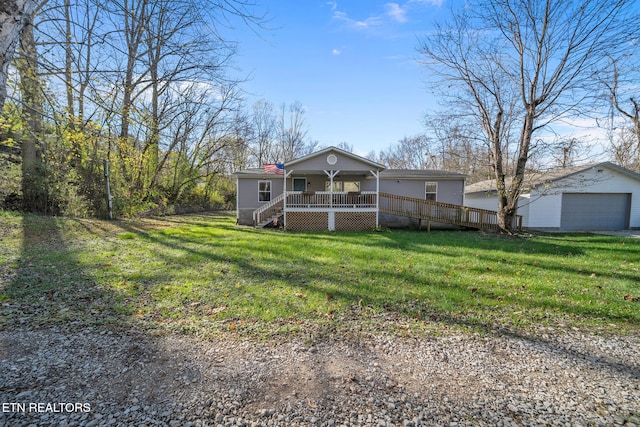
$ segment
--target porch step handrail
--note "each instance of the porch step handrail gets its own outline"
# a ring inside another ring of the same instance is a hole
[[[258,208],[253,212],[253,216],[254,226],[257,226],[261,224],[265,221],[271,218],[284,210],[284,193],[281,193],[270,201],[270,202]]]
[[[380,192],[379,195],[379,212],[408,217],[417,219],[478,229],[486,231],[496,231],[500,230],[498,223],[498,213],[494,211],[422,199],[385,193]],[[516,215],[516,225],[518,229],[522,229],[522,215]]]

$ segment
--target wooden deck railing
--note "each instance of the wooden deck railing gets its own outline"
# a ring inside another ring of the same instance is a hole
[[[287,192],[287,208],[296,208],[325,210],[332,208],[346,208],[355,210],[365,208],[369,209],[378,207],[379,212],[408,217],[433,222],[455,225],[489,231],[499,231],[497,212],[493,211],[391,194],[387,193],[365,192],[352,193],[346,192],[317,192],[313,193],[295,192]],[[261,226],[275,216],[284,211],[284,193],[279,195],[271,201],[254,211],[254,222],[255,226]],[[516,229],[522,229],[522,215],[516,215]]]
[[[489,231],[499,231],[497,212],[493,211],[415,198],[384,193],[379,193],[379,211],[386,213],[424,220],[473,228]],[[517,223],[516,227],[521,230],[522,224],[522,216],[518,215],[516,218]]]
[[[287,208],[350,208],[354,209],[369,208],[376,208],[376,203],[377,193],[369,191],[367,192],[328,192],[314,192],[310,193],[304,192],[288,192],[286,204]]]

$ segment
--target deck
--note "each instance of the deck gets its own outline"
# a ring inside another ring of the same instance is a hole
[[[379,193],[379,212],[408,217],[427,221],[428,227],[431,222],[435,222],[488,231],[499,231],[498,216],[496,211],[487,210],[446,203],[384,193]],[[516,218],[516,229],[522,229],[522,216],[518,215]]]
[[[385,193],[367,192],[287,192],[285,205],[285,195],[281,194],[254,212],[254,224],[258,227],[263,227],[277,221],[283,216],[285,209],[289,212],[319,212],[328,211],[369,212],[374,211],[426,221],[428,229],[432,223],[439,223],[477,229],[485,231],[499,231],[497,211],[487,210]],[[516,216],[516,228],[521,229],[522,225],[522,216]]]

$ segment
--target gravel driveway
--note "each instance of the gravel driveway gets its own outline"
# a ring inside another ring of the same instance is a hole
[[[384,335],[353,337],[345,341],[330,337],[315,345],[287,340],[276,344],[243,339],[203,340],[187,336],[142,334],[138,332],[103,329],[70,330],[53,328],[38,330],[16,328],[0,331],[0,426],[52,425],[67,426],[338,426],[527,425],[640,425],[640,337],[599,335],[578,331],[538,330],[536,338],[495,333],[477,334],[448,330],[433,336],[417,338],[401,338]]]

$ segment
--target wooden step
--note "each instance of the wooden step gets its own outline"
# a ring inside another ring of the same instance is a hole
[[[279,212],[273,215],[266,220],[262,222],[255,227],[259,228],[263,228],[272,223],[277,219],[278,219],[283,216],[283,212],[281,211],[279,211]]]

